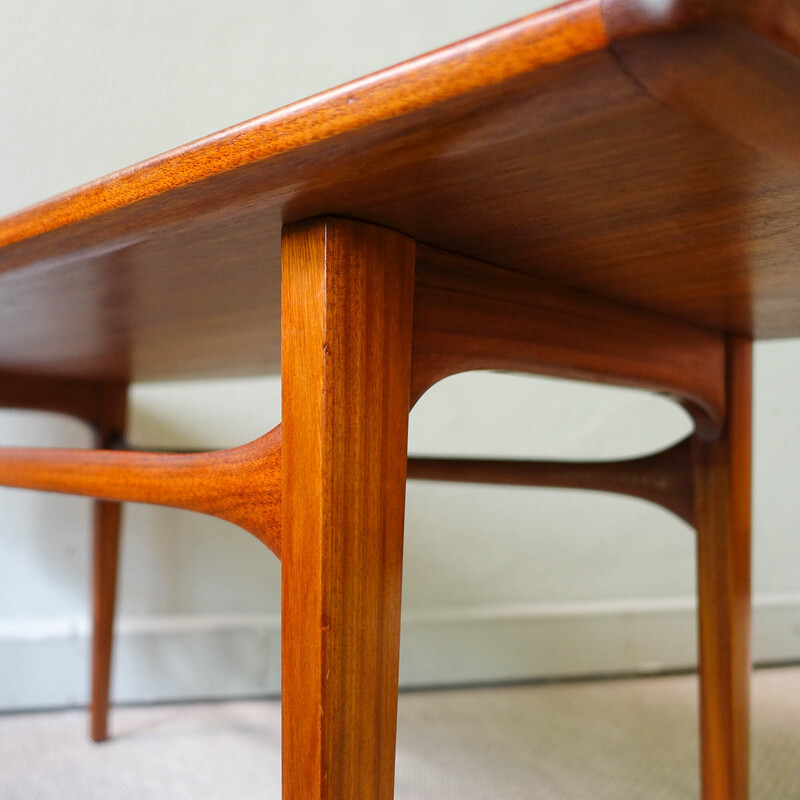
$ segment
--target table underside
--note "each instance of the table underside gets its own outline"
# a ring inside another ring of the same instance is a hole
[[[796,59],[748,30],[711,22],[682,32],[636,36],[598,47],[584,18],[592,3],[577,4],[569,24],[587,27],[589,43],[549,64],[530,55],[551,42],[555,23],[540,14],[475,39],[469,59],[458,46],[253,121],[43,204],[0,222],[0,366],[11,372],[106,380],[154,380],[263,374],[279,372],[281,225],[324,214],[370,221],[406,234],[420,242],[709,328],[760,339],[800,335],[800,70]],[[476,86],[427,103],[425,76],[458,61],[486,64],[498,41],[506,50],[523,43],[528,63],[479,79],[465,73]],[[395,105],[381,119],[387,85]]]

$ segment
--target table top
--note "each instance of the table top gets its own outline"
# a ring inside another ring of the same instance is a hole
[[[800,336],[800,1],[792,0],[574,0],[238,125],[0,220],[0,369],[75,377],[142,380],[263,374],[279,369],[280,228],[283,223],[327,213],[358,218],[400,230],[422,242],[712,328],[759,338]]]

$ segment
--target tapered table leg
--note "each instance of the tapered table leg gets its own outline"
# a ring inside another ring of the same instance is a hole
[[[108,737],[108,714],[114,619],[115,612],[121,508],[121,504],[103,501],[94,501],[93,559],[93,616],[91,682],[91,738],[98,743]]]
[[[700,691],[701,711],[701,775],[703,800],[745,800],[748,796],[749,764],[750,578],[751,497],[751,432],[752,358],[750,341],[732,337],[728,340],[727,377],[727,424],[722,439],[713,443],[695,442],[695,513],[698,543]]]
[[[403,528],[410,379],[414,243],[396,233],[362,223],[329,219],[291,225],[284,232],[282,261],[283,507],[282,513],[283,659],[283,796],[285,800],[386,800],[393,796]]]
[[[93,611],[90,733],[93,740],[97,742],[105,740],[108,735],[108,712],[118,565],[121,513],[121,504],[107,501],[94,501],[92,590],[93,598]],[[101,392],[97,432],[98,446],[103,449],[109,448],[111,436],[124,433],[126,409],[127,388],[123,386],[111,386]]]

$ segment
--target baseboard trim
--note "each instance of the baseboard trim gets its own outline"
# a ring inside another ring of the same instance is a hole
[[[414,687],[669,671],[692,668],[696,662],[695,603],[692,598],[656,599],[650,600],[506,605],[409,610],[404,613],[401,658],[401,685]],[[112,694],[116,702],[140,702],[276,695],[280,687],[280,627],[278,614],[261,615],[194,615],[121,618],[118,625]],[[87,699],[89,635],[87,620],[34,618],[0,622],[0,709],[15,710],[85,705]],[[754,661],[777,662],[800,659],[800,595],[763,595],[754,599]]]

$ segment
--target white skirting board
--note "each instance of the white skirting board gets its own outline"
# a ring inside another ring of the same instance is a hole
[[[400,681],[405,688],[567,677],[653,672],[690,668],[696,663],[695,605],[692,599],[656,599],[652,601],[555,604],[410,610],[403,614]],[[205,616],[122,618],[118,623],[112,694],[115,702],[140,702],[275,695],[280,689],[280,632],[278,615]],[[85,705],[89,672],[89,639],[86,621],[30,619],[0,623],[0,709],[7,711]],[[800,595],[757,597],[754,604],[753,651],[756,663],[800,660]]]

